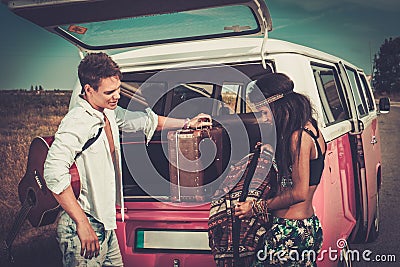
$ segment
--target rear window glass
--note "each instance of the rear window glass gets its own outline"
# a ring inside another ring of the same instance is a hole
[[[58,27],[58,31],[68,38],[73,40],[83,46],[89,48],[102,48],[123,47],[133,45],[144,45],[161,42],[167,40],[183,40],[224,36],[232,36],[256,33],[260,30],[256,18],[250,8],[245,5],[221,7],[198,10],[148,16],[112,20],[86,23],[82,23],[74,25],[69,24]]]

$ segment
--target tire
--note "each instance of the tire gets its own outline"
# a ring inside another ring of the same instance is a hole
[[[367,241],[368,243],[376,241],[379,235],[379,225],[380,221],[379,204],[379,194],[378,192],[376,199],[376,209],[375,211],[373,220],[370,231],[369,232]]]
[[[347,243],[346,245],[342,250],[341,255],[338,261],[338,267],[352,267],[352,260],[353,260],[347,252],[349,251],[349,247]]]

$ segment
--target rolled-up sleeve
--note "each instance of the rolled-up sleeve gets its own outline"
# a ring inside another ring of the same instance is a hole
[[[124,131],[129,132],[143,131],[146,137],[147,143],[150,141],[158,125],[158,115],[153,112],[150,108],[146,108],[145,112],[137,111],[129,111],[118,107],[115,111],[116,117],[116,121],[120,129]]]
[[[69,170],[74,161],[77,154],[80,153],[84,144],[95,132],[95,123],[92,121],[84,119],[77,109],[67,115],[62,121],[54,137],[54,141],[50,147],[44,165],[44,177],[46,184],[50,191],[59,194],[65,190],[71,184],[71,177]]]

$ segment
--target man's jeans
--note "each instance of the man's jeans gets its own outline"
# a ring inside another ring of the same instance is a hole
[[[63,255],[63,266],[67,267],[78,266],[96,267],[99,266],[123,266],[122,258],[120,252],[118,242],[114,230],[105,231],[103,224],[99,222],[88,214],[88,219],[98,237],[100,245],[100,249],[99,256],[90,259],[86,259],[80,255],[81,245],[76,229],[76,224],[65,211],[62,211],[57,228],[57,239]]]

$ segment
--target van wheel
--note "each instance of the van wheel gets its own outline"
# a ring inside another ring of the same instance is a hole
[[[338,266],[339,267],[352,267],[352,260],[353,260],[351,256],[353,254],[349,253],[348,254],[349,248],[348,244],[346,244],[346,245],[343,249],[342,247],[342,251],[339,257]]]
[[[379,208],[379,193],[377,193],[376,202],[376,209],[375,211],[373,220],[370,231],[369,233],[367,242],[373,242],[378,238],[379,234],[379,223],[380,219]]]

